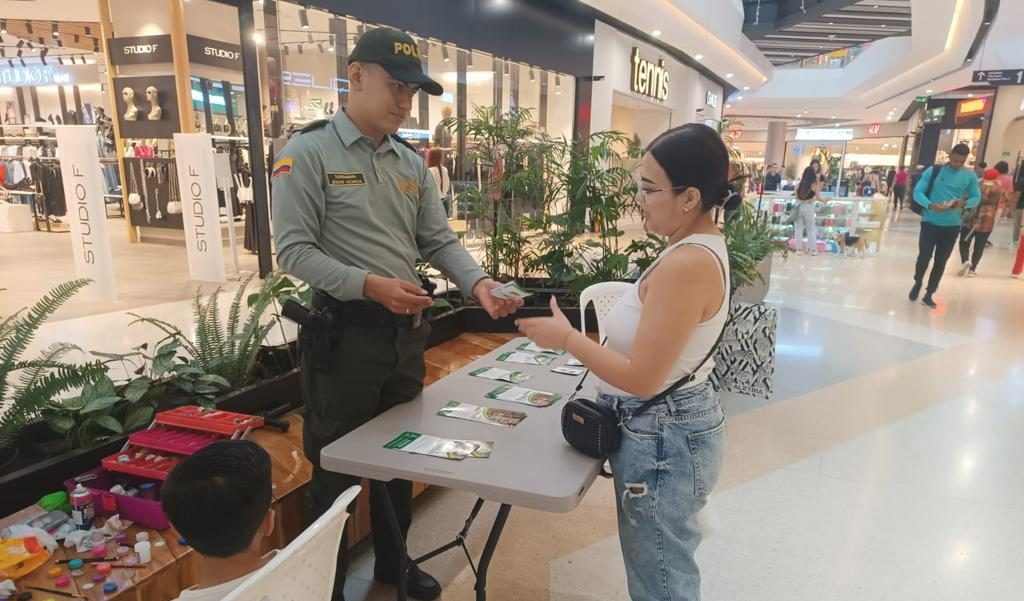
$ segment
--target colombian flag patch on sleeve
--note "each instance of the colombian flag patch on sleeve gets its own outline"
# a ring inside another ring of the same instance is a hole
[[[271,177],[273,179],[281,175],[291,174],[293,159],[290,157],[282,157],[275,163]]]

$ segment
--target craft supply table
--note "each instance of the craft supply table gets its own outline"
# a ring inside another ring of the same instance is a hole
[[[467,531],[485,501],[501,504],[477,569],[477,601],[485,600],[487,570],[511,507],[516,506],[550,512],[562,513],[574,510],[599,473],[602,463],[576,452],[562,438],[560,427],[561,410],[580,378],[554,373],[551,368],[566,365],[568,355],[558,356],[551,365],[537,366],[497,361],[498,354],[515,350],[528,340],[519,337],[426,388],[417,400],[395,407],[324,448],[321,454],[322,467],[327,470],[369,478],[380,491],[388,494],[381,482],[402,479],[471,492],[479,497],[465,528],[453,542],[411,562],[418,564],[456,547],[463,546]],[[468,458],[456,461],[386,449],[384,445],[406,431],[453,439],[494,441],[494,450],[488,459]],[[549,407],[539,407],[485,398],[486,394],[504,383],[471,376],[470,372],[481,367],[493,367],[528,374],[530,379],[517,385],[526,388],[562,394],[562,398]],[[517,426],[510,428],[445,417],[436,414],[450,401],[525,412],[528,417]],[[404,578],[397,599],[405,601]],[[393,532],[398,533],[397,520],[392,511]]]

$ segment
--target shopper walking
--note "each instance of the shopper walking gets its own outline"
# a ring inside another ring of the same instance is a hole
[[[994,168],[986,170],[981,188],[981,202],[976,209],[964,211],[959,248],[962,262],[959,275],[973,277],[977,275],[976,271],[984,253],[986,245],[993,230],[1001,201],[1004,197],[1004,191],[998,179],[999,172]],[[972,255],[971,248],[972,241],[974,246]]]
[[[451,217],[451,185],[450,176],[447,167],[442,164],[443,157],[444,153],[442,149],[436,147],[430,149],[427,154],[426,163],[435,183],[447,217]]]
[[[937,306],[933,297],[939,286],[947,263],[955,245],[960,228],[963,208],[975,208],[980,202],[980,192],[977,179],[972,171],[963,168],[971,149],[966,144],[958,144],[951,150],[949,164],[926,169],[914,191],[914,200],[925,208],[919,239],[919,254],[917,259],[913,286],[909,295],[910,301],[916,301],[919,297],[929,264],[934,260],[925,295],[921,301],[932,309]]]
[[[906,196],[909,174],[905,167],[901,166],[899,170],[894,176],[892,189],[893,191],[893,210],[898,211],[903,209],[905,196]]]
[[[494,318],[513,312],[518,304],[493,298],[490,291],[498,286],[480,269],[449,228],[435,184],[420,156],[394,135],[409,115],[417,91],[441,96],[442,87],[423,73],[417,43],[408,35],[392,28],[377,28],[362,34],[349,58],[349,103],[329,120],[314,122],[293,137],[277,158],[272,177],[275,236],[280,268],[308,283],[315,291],[313,307],[330,316],[323,330],[301,329],[299,337],[303,399],[305,403],[304,450],[314,469],[307,493],[307,522],[317,518],[359,477],[330,472],[320,467],[320,449],[392,407],[415,399],[421,390],[425,373],[424,351],[430,328],[420,315],[433,302],[421,286],[414,264],[419,256],[431,262],[481,304]],[[393,585],[405,578],[411,598],[433,600],[442,592],[437,581],[413,564],[405,575],[398,572],[402,551],[395,539],[387,504],[389,498],[404,537],[411,523],[411,482],[395,480],[371,489],[370,511],[375,557],[374,578]],[[342,599],[348,559],[347,536],[342,536],[333,599]]]
[[[597,402],[625,419],[647,400],[692,373],[693,379],[652,408],[624,423],[620,448],[609,457],[614,476],[620,542],[625,564],[630,598],[634,601],[696,601],[700,599],[700,574],[694,555],[702,539],[696,517],[718,480],[726,443],[725,420],[716,390],[707,378],[714,368],[711,355],[728,316],[729,262],[725,241],[713,219],[713,209],[727,198],[728,153],[718,134],[704,124],[689,124],[667,131],[652,142],[642,160],[639,196],[648,232],[668,238],[669,246],[609,313],[606,347],[574,330],[552,299],[553,317],[518,320],[519,330],[540,346],[566,349],[599,377]]]
[[[813,255],[817,254],[816,222],[815,203],[822,200],[820,196],[820,175],[821,165],[819,159],[814,159],[804,171],[796,192],[798,207],[794,224],[794,234],[797,254],[801,253],[802,248],[806,248],[807,252]],[[804,247],[804,235],[807,240]]]

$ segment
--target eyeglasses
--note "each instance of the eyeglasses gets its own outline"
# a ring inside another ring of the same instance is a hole
[[[667,191],[676,192],[682,191],[687,189],[691,186],[680,186],[656,189],[645,189],[642,182],[638,181],[637,184],[637,194],[640,199],[646,201],[649,195]]]

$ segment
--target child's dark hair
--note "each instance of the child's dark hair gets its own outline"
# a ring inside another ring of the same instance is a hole
[[[728,151],[719,134],[713,129],[703,124],[690,123],[666,131],[652,141],[646,149],[665,171],[673,187],[679,189],[693,187],[700,191],[703,211],[708,211],[717,206],[723,205],[731,195],[728,185],[729,156]]]
[[[233,440],[212,443],[180,462],[170,473],[162,489],[162,505],[172,524],[193,548],[204,556],[227,558],[245,551],[250,545],[270,507],[272,486],[270,457],[264,449],[251,441]]]

